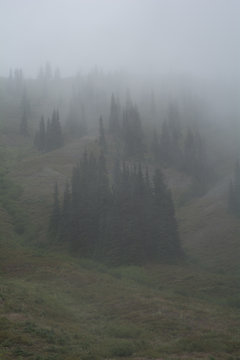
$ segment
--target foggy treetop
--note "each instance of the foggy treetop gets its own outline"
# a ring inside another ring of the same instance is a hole
[[[49,61],[61,69],[63,76],[72,75],[79,71],[86,72],[96,65],[108,72],[117,69],[149,75],[157,74],[188,74],[201,77],[214,78],[222,78],[239,80],[240,36],[240,2],[236,0],[102,0],[46,0],[38,1],[24,0],[20,1],[16,0],[6,1],[0,0],[0,33],[1,53],[0,76],[6,76],[11,68],[22,67],[26,75],[35,77],[41,64]]]

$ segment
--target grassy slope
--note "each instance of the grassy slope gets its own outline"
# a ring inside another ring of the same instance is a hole
[[[45,240],[44,226],[50,206],[53,186],[56,179],[62,187],[89,139],[84,139],[81,143],[75,142],[62,149],[43,155],[33,152],[29,158],[22,147],[21,156],[12,148],[11,175],[24,189],[21,199],[21,205],[27,227],[24,235],[17,235],[13,230],[12,220],[5,209],[1,209],[0,223],[1,227],[0,282],[0,359],[104,359],[126,358],[161,359],[237,359],[240,355],[240,345],[239,330],[240,326],[239,265],[239,222],[227,214],[224,204],[224,190],[217,187],[203,198],[194,200],[178,210],[178,215],[183,243],[189,260],[185,264],[149,266],[144,268],[136,267],[107,268],[100,264],[75,258],[65,253],[36,249],[30,245]]]

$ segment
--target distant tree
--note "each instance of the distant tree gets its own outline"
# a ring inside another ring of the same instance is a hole
[[[151,150],[152,150],[153,158],[158,164],[161,158],[160,145],[159,137],[156,131],[157,130],[154,130],[152,138]]]
[[[143,134],[141,120],[137,107],[135,106],[129,101],[126,106],[123,113],[122,132],[122,136],[124,147],[124,158],[132,158],[136,160],[141,160],[143,157],[145,149],[144,147]]]
[[[162,129],[160,139],[160,158],[162,165],[167,166],[171,166],[172,164],[172,150],[171,146],[172,142],[171,135],[168,122],[166,121],[165,121],[162,126]]]
[[[156,105],[155,95],[153,91],[151,92],[150,101],[150,118],[153,124],[155,124],[157,116]]]
[[[182,253],[179,236],[177,228],[177,224],[175,216],[174,207],[172,200],[170,191],[166,187],[164,183],[162,174],[158,168],[154,173],[153,180],[153,219],[152,234],[153,248],[158,256],[165,258],[179,257]],[[159,241],[160,238],[163,241]]]
[[[39,124],[39,128],[35,135],[34,144],[36,148],[40,151],[51,151],[58,148],[63,146],[64,142],[63,137],[61,126],[59,119],[59,114],[57,110],[54,110],[52,115],[51,122],[48,118],[47,125],[48,126],[45,126],[45,122],[43,116],[41,119]]]
[[[44,71],[44,75],[46,80],[51,80],[53,76],[51,64],[48,62],[46,62]]]
[[[51,149],[52,133],[52,128],[50,119],[48,118],[46,125],[45,142],[45,151],[50,151]]]
[[[24,83],[24,79],[23,72],[21,68],[15,68],[13,74],[13,80],[14,90],[16,90],[17,94],[21,93],[23,89]]]
[[[106,140],[104,127],[103,122],[102,116],[100,116],[99,121],[99,144],[101,151],[106,151],[107,149],[107,144]]]
[[[54,110],[52,116],[52,118],[49,131],[50,131],[50,140],[49,144],[47,144],[48,146],[51,150],[56,149],[63,146],[63,136],[61,126],[59,119],[59,112],[56,110]]]
[[[181,145],[182,139],[180,123],[180,119],[177,108],[172,103],[169,107],[167,120],[164,121],[162,128],[160,139],[160,156],[161,162],[163,166],[170,166],[177,168],[181,167],[182,159],[182,152]]]
[[[110,108],[109,127],[109,133],[115,136],[121,137],[120,136],[120,117],[121,111],[120,106],[116,99],[115,98],[115,97],[112,93],[111,100]]]

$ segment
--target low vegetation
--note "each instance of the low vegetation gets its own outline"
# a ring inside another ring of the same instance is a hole
[[[167,111],[158,114],[168,118],[159,123],[156,132],[151,123],[143,120],[139,108],[129,99],[124,105],[112,94],[108,110],[103,106],[101,96],[92,99],[87,78],[82,93],[87,109],[82,105],[77,92],[68,98],[69,110],[61,124],[58,110],[54,110],[51,120],[45,123],[44,118],[54,108],[56,79],[37,79],[28,83],[18,71],[14,77],[0,82],[0,86],[6,89],[1,122],[0,185],[0,359],[54,360],[148,359],[181,360],[240,360],[239,330],[240,326],[239,244],[240,232],[238,201],[239,169],[237,164],[228,198],[229,170],[233,168],[233,156],[231,151],[226,169],[222,168],[216,158],[209,156],[210,139],[203,124],[186,123],[175,105],[169,104]],[[59,91],[70,93],[71,80],[58,79]],[[109,121],[100,116],[100,108],[109,113]],[[93,108],[98,114],[99,122],[93,121]]]

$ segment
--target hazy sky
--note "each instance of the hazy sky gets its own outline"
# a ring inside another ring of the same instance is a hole
[[[63,75],[75,74],[79,70],[84,72],[97,65],[105,70],[126,69],[139,73],[143,72],[174,73],[187,73],[203,76],[217,76],[230,77],[239,76],[240,67],[240,0],[0,0],[0,42],[1,46],[0,67],[0,75],[8,74],[10,68],[22,67],[25,74],[35,76],[40,66],[49,60],[53,67],[59,67]]]

